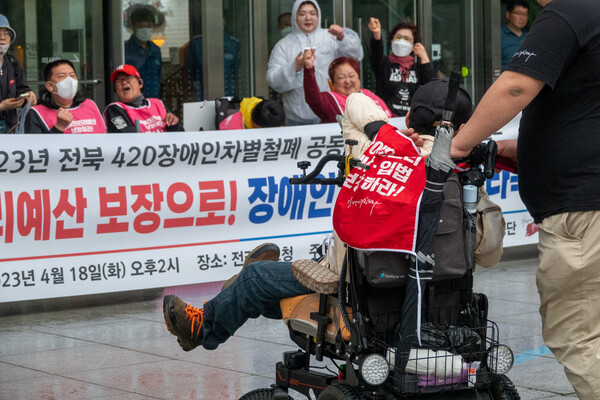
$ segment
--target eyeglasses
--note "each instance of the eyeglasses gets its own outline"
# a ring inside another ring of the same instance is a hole
[[[396,35],[392,38],[395,40],[398,40],[403,39],[411,43],[415,42],[414,41],[414,38],[410,36],[400,35]]]
[[[526,12],[521,12],[511,11],[511,13],[527,18],[528,18],[528,13]]]
[[[127,76],[122,76],[115,79],[114,82],[116,84],[122,84],[127,82],[131,82],[134,78],[134,76],[130,75],[125,75]]]
[[[8,30],[4,29],[5,30],[0,30],[0,38],[5,37],[12,37],[12,32]]]

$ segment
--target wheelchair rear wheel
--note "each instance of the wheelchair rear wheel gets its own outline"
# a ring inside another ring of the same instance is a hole
[[[516,388],[512,382],[507,376],[503,375],[496,375],[492,384],[491,388],[491,392],[494,400],[520,400],[520,396]]]
[[[281,395],[277,396],[275,394],[275,389],[271,388],[263,388],[261,389],[257,389],[247,393],[243,396],[238,399],[241,400],[266,400],[279,399]],[[286,399],[293,400],[289,395]]]
[[[333,384],[322,391],[316,400],[364,400],[364,397],[354,388],[348,385],[342,384]]]

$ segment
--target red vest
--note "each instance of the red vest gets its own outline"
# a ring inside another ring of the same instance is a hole
[[[219,124],[219,130],[231,130],[244,129],[243,122],[243,117],[241,111],[237,112],[229,116]]]
[[[383,100],[369,90],[365,89],[361,89],[360,91],[375,102],[386,114],[389,119],[393,116],[391,112]],[[344,113],[347,97],[335,92],[331,91],[332,92],[327,92],[333,97],[337,104],[340,110],[340,114],[343,115]]]
[[[91,99],[86,99],[77,107],[65,109],[73,115],[74,119],[67,127],[63,133],[67,134],[107,133],[106,127],[101,114],[96,104]],[[44,105],[37,105],[32,108],[40,117],[49,131],[56,125],[57,119],[57,110],[48,107]]]
[[[142,133],[149,132],[166,132],[166,125],[164,121],[167,113],[166,108],[161,100],[154,98],[147,98],[149,105],[136,108],[121,102],[110,103],[107,108],[112,105],[116,105],[124,109],[134,125],[136,120],[140,120],[140,129]]]

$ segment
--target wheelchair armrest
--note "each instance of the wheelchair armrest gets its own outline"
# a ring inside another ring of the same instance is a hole
[[[300,283],[309,289],[317,293],[326,294],[337,293],[339,280],[338,276],[327,268],[312,260],[297,260],[292,263],[291,268],[293,274]]]

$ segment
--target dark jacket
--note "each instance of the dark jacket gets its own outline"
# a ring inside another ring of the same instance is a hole
[[[401,72],[398,64],[392,63],[388,57],[384,55],[382,39],[378,40],[371,38],[371,64],[376,80],[376,94],[384,100],[390,109],[392,113],[398,116],[404,116],[410,110],[410,103],[413,93],[417,90],[419,86],[427,83],[434,77],[435,73],[431,63],[423,64],[416,62],[411,69],[408,83],[400,79]]]
[[[0,77],[0,102],[8,98],[14,98],[21,94],[28,92],[31,90],[26,81],[24,72],[15,57],[7,53],[4,57]],[[8,130],[17,122],[17,110],[15,109],[0,112],[0,121],[5,121]]]

